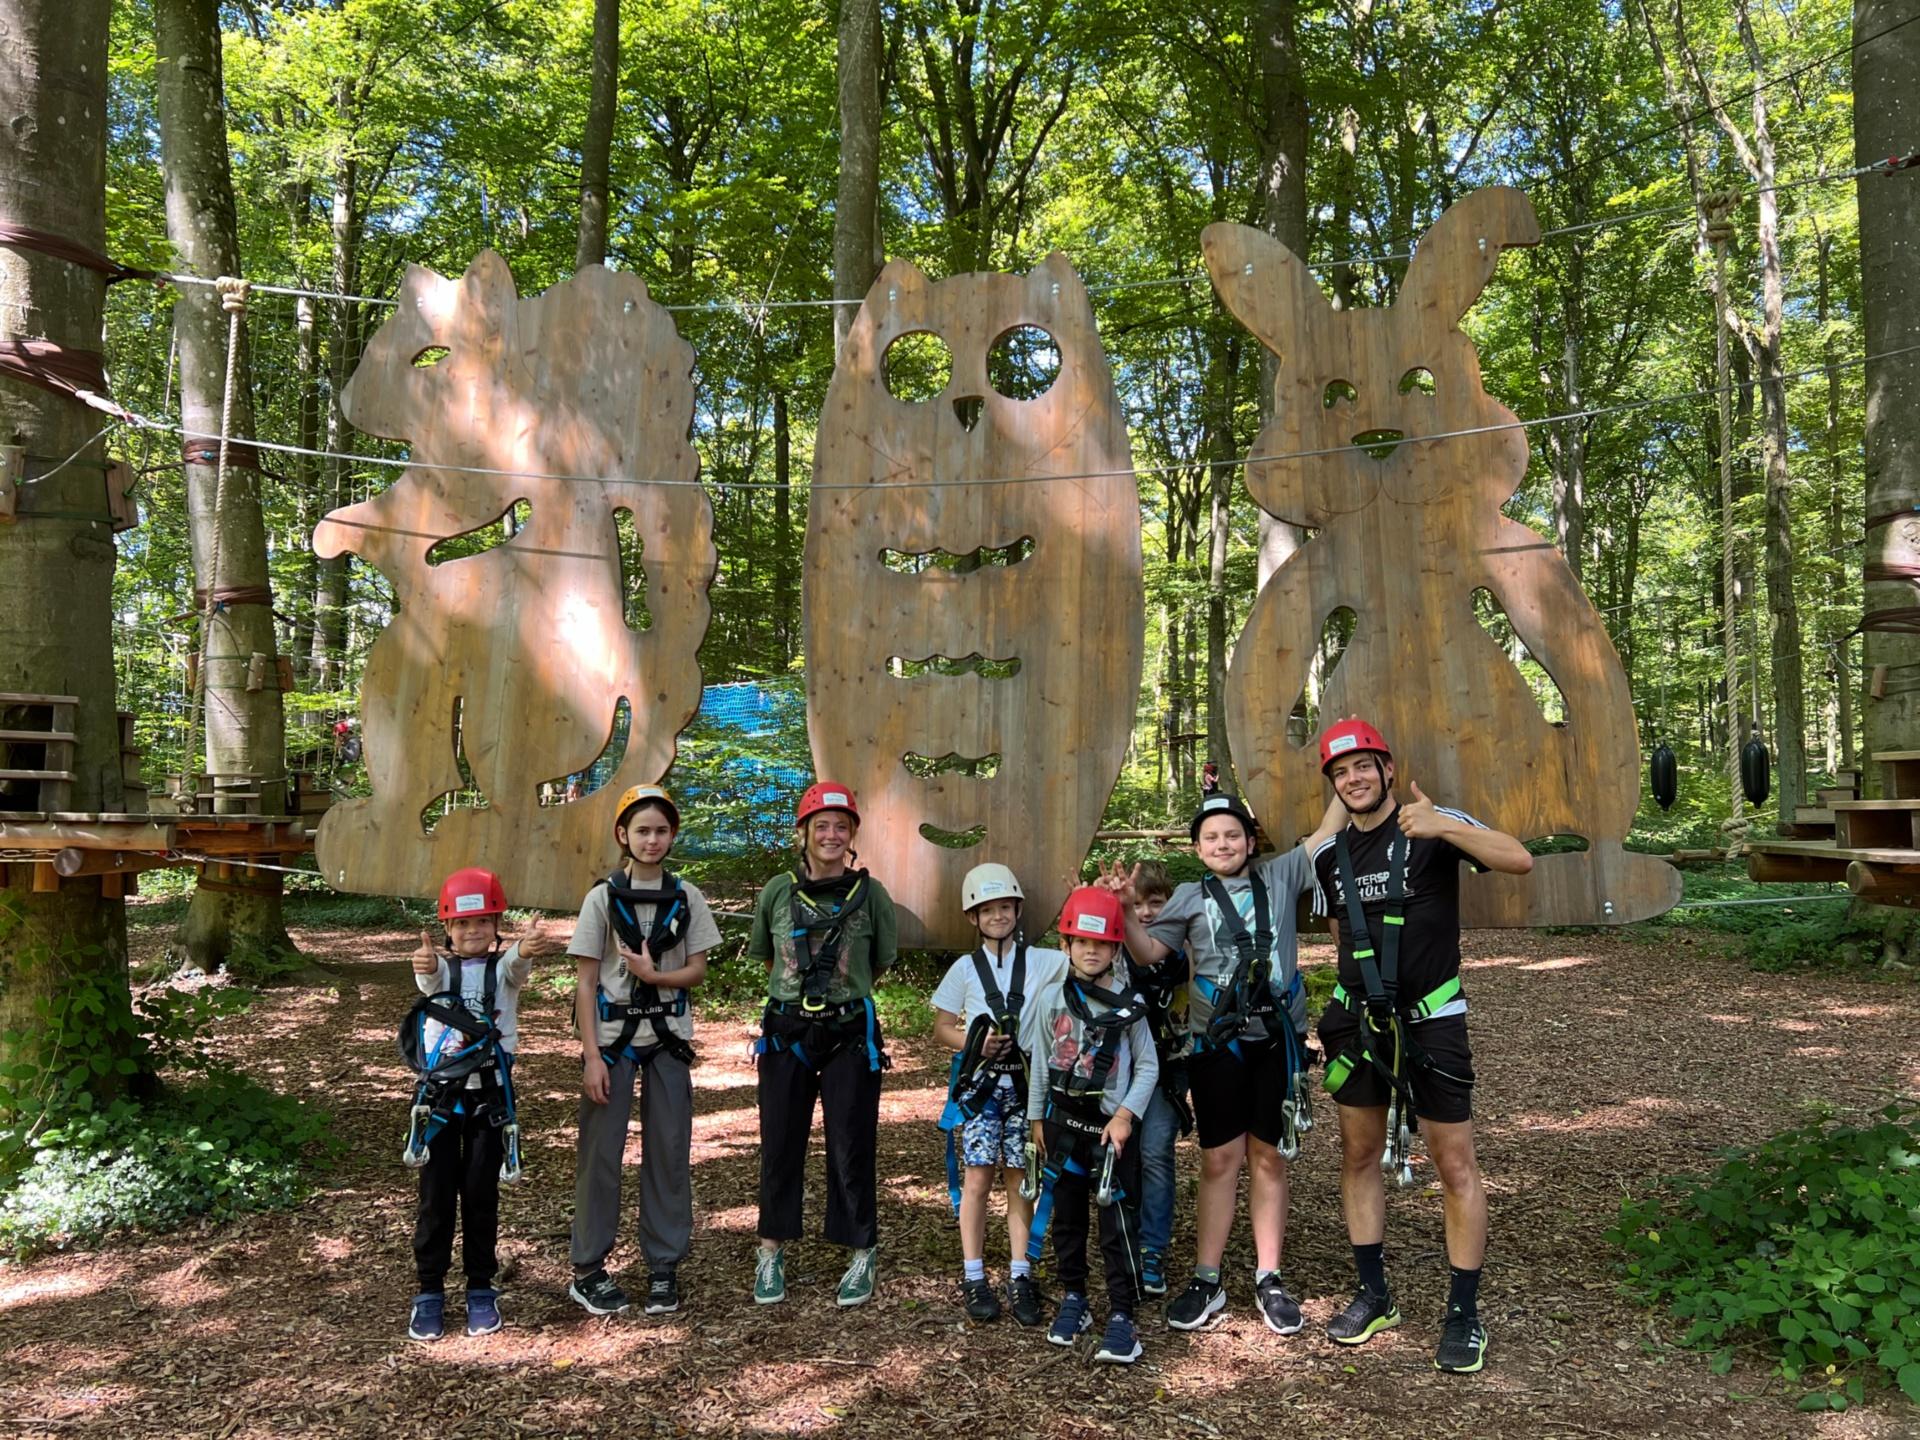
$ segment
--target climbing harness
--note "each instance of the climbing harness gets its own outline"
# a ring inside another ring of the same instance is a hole
[[[801,976],[802,998],[798,1003],[770,1000],[764,1012],[762,1033],[752,1049],[756,1057],[771,1052],[790,1053],[816,1073],[864,1035],[869,1068],[877,1072],[891,1067],[891,1060],[884,1050],[875,1005],[870,997],[830,1005],[826,998],[838,970],[840,951],[848,921],[867,903],[872,887],[865,869],[841,877],[846,889],[838,904],[807,894],[798,875],[791,874],[792,942],[796,955],[803,957]]]
[[[1135,969],[1132,979],[1147,1003],[1149,1027],[1155,1042],[1160,1065],[1160,1091],[1172,1110],[1181,1135],[1191,1134],[1195,1123],[1188,1092],[1186,1019],[1173,1013],[1173,1003],[1186,983],[1183,957],[1175,953],[1150,969]],[[1175,961],[1183,962],[1176,970]]]
[[[503,1130],[504,1159],[499,1178],[509,1184],[522,1179],[518,1129],[511,1075],[512,1055],[501,1047],[495,1003],[500,950],[498,946],[486,958],[480,1009],[477,1015],[457,989],[420,997],[401,1020],[398,1037],[400,1057],[418,1077],[410,1108],[408,1132],[400,1160],[415,1170],[429,1163],[433,1139],[457,1117],[474,1115]],[[430,1020],[444,1027],[430,1047],[426,1042],[426,1029]]]
[[[1261,1019],[1269,1042],[1280,1046],[1286,1063],[1286,1097],[1282,1104],[1282,1132],[1275,1146],[1284,1159],[1291,1160],[1298,1156],[1301,1136],[1313,1127],[1305,1053],[1291,1019],[1295,1004],[1304,994],[1304,981],[1296,970],[1282,1000],[1276,1001],[1272,991],[1271,966],[1275,943],[1269,893],[1257,876],[1249,877],[1253,926],[1250,932],[1233,898],[1217,875],[1208,875],[1203,883],[1204,893],[1237,955],[1232,973],[1224,986],[1196,974],[1193,987],[1212,1008],[1205,1035],[1194,1037],[1194,1053],[1197,1061],[1224,1051],[1241,1056],[1244,1033],[1253,1019]]]
[[[970,1024],[964,1048],[954,1056],[950,1072],[948,1098],[938,1125],[947,1134],[946,1163],[950,1206],[957,1217],[962,1189],[958,1135],[964,1124],[981,1114],[1005,1077],[1012,1080],[1018,1105],[1024,1109],[1028,1086],[1028,1060],[1017,1044],[1020,1014],[1024,1004],[1028,946],[1023,936],[1016,936],[1008,988],[1004,993],[997,984],[983,946],[975,949],[971,957],[986,1003],[986,1011]],[[987,1040],[997,1035],[1013,1038],[1016,1042],[1009,1053],[991,1060],[985,1053]]]
[[[601,1051],[609,1066],[625,1057],[644,1064],[663,1051],[690,1066],[696,1059],[691,1043],[671,1029],[668,1020],[688,1014],[686,990],[670,988],[670,997],[651,984],[638,981],[628,970],[628,997],[616,1002],[601,985],[596,987],[597,1016],[601,1022],[618,1021],[622,1027],[612,1044]],[[608,888],[608,910],[619,940],[629,951],[640,952],[644,947],[656,958],[666,955],[683,941],[691,917],[681,880],[670,872],[664,872],[659,889],[631,888],[624,870],[612,872],[602,883]],[[658,1043],[636,1050],[633,1040],[642,1021],[648,1022]],[[653,905],[655,917],[648,932],[642,933],[636,907]]]
[[[801,973],[802,1008],[809,1014],[819,1015],[825,1011],[827,995],[837,972],[841,947],[847,926],[852,917],[867,904],[871,889],[866,869],[851,872],[844,895],[836,904],[825,898],[817,899],[806,891],[799,876],[790,872],[791,937],[796,953],[804,958]]]

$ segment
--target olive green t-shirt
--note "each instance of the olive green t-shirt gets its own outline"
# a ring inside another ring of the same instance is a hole
[[[837,966],[826,999],[836,1005],[869,997],[879,976],[892,966],[897,956],[897,920],[892,902],[882,886],[870,877],[863,882],[867,898],[849,918],[843,932]],[[792,907],[793,873],[784,871],[768,882],[757,898],[748,952],[752,959],[771,964],[768,991],[770,1000],[791,1003],[801,999],[804,957],[796,953]]]

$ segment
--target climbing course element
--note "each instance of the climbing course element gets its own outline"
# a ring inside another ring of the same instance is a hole
[[[974,273],[934,282],[909,263],[892,262],[871,287],[841,349],[822,415],[814,478],[812,497],[804,568],[809,728],[817,770],[847,783],[861,798],[860,862],[883,878],[899,912],[902,944],[965,949],[974,937],[955,901],[966,871],[986,859],[1006,864],[1023,879],[1031,922],[1043,926],[1073,886],[1123,762],[1140,681],[1144,636],[1140,516],[1124,417],[1081,281],[1064,256],[1052,255],[1028,275]],[[950,379],[905,400],[905,359],[915,336],[937,336],[951,354]],[[993,483],[1008,477],[1035,477],[1042,483]]]
[[[449,868],[478,864],[498,873],[519,904],[570,907],[610,852],[614,804],[628,785],[659,780],[702,693],[696,655],[709,621],[708,588],[716,566],[709,505],[690,444],[693,353],[638,278],[593,265],[535,298],[520,299],[505,261],[488,250],[457,280],[410,266],[395,311],[374,337],[341,400],[347,419],[365,432],[410,443],[413,464],[384,494],[328,514],[314,533],[319,556],[355,552],[392,582],[399,611],[369,654],[361,703],[371,798],[338,802],[324,818],[317,846],[321,873],[340,889],[429,896]],[[607,751],[622,698],[631,712],[623,752],[600,788],[565,804],[566,780]],[[616,515],[626,510],[643,553],[644,579],[623,576]],[[479,802],[438,813],[443,796],[478,793]],[[628,606],[644,596],[640,629],[629,624]],[[431,555],[444,540],[474,538]]]
[[[1318,531],[1262,588],[1234,651],[1228,694],[1229,731],[1238,771],[1257,813],[1307,831],[1326,803],[1315,746],[1291,743],[1287,723],[1303,693],[1328,617],[1343,606],[1355,614],[1354,633],[1317,697],[1322,718],[1364,713],[1393,738],[1399,778],[1520,838],[1579,834],[1589,849],[1540,857],[1531,877],[1475,877],[1461,891],[1465,923],[1504,926],[1624,922],[1663,912],[1680,897],[1679,874],[1663,861],[1623,850],[1638,798],[1639,745],[1627,680],[1604,625],[1554,544],[1500,512],[1526,472],[1528,444],[1512,413],[1484,391],[1475,348],[1458,323],[1490,278],[1503,246],[1536,244],[1540,234],[1531,204],[1519,190],[1490,187],[1456,202],[1423,237],[1393,307],[1335,311],[1301,260],[1260,230],[1215,223],[1202,236],[1208,269],[1225,304],[1278,357],[1273,418],[1257,438],[1246,469],[1250,495],[1273,516]],[[1565,723],[1550,721],[1511,656],[1475,621],[1474,595],[1486,589],[1565,700]]]

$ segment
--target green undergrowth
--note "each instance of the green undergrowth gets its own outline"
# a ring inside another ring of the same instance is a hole
[[[1781,1133],[1750,1149],[1731,1151],[1712,1177],[1668,1179],[1646,1197],[1625,1201],[1609,1240],[1624,1249],[1626,1285],[1644,1301],[1665,1306],[1688,1325],[1682,1344],[1712,1351],[1715,1373],[1726,1373],[1739,1351],[1755,1351],[1777,1364],[1784,1379],[1805,1389],[1801,1409],[1842,1410],[1889,1384],[1920,1402],[1920,1122],[1920,1105],[1901,1103],[1884,1108],[1862,1125],[1835,1125],[1824,1119]]]
[[[1679,908],[1629,928],[1628,932],[1655,943],[1668,943],[1676,931],[1712,940],[1746,959],[1756,969],[1774,972],[1833,966],[1869,968],[1879,965],[1889,928],[1911,923],[1908,917],[1856,906],[1843,886],[1763,884],[1749,880],[1742,865],[1685,867],[1683,907],[1706,901],[1697,908]],[[1715,904],[1710,902],[1765,900],[1764,904]]]

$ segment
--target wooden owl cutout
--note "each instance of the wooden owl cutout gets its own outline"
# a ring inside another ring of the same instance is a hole
[[[1228,693],[1229,728],[1239,775],[1257,812],[1308,830],[1327,801],[1315,744],[1291,745],[1287,728],[1328,617],[1343,606],[1355,613],[1355,630],[1320,696],[1321,716],[1363,715],[1381,730],[1395,751],[1399,780],[1523,839],[1559,834],[1586,837],[1588,850],[1540,857],[1531,877],[1481,876],[1462,887],[1463,921],[1485,926],[1623,923],[1663,912],[1680,898],[1679,874],[1666,862],[1622,849],[1639,797],[1639,745],[1627,679],[1604,625],[1555,545],[1500,512],[1527,469],[1527,439],[1512,413],[1484,391],[1475,348],[1457,324],[1491,277],[1502,247],[1539,242],[1532,204],[1519,190],[1490,187],[1461,199],[1423,236],[1395,306],[1335,312],[1300,259],[1259,230],[1219,223],[1204,231],[1203,248],[1215,287],[1231,311],[1278,357],[1273,416],[1250,453],[1246,478],[1252,498],[1273,515],[1317,532],[1267,580],[1234,650]],[[1549,722],[1514,662],[1474,618],[1474,593],[1487,589],[1565,698],[1565,723]]]
[[[822,415],[810,504],[804,585],[810,737],[818,774],[853,787],[861,808],[858,855],[895,897],[903,944],[960,950],[976,942],[958,901],[964,872],[985,860],[1011,865],[1026,890],[1026,933],[1045,931],[1076,880],[1125,757],[1143,663],[1144,625],[1140,515],[1125,420],[1081,281],[1065,258],[1054,254],[1027,275],[974,273],[934,282],[908,262],[890,263],[872,286],[841,349]],[[988,357],[1001,338],[1030,325],[1050,334],[1060,362],[1051,386],[1028,399],[995,392]],[[898,337],[934,334],[952,351],[951,380],[943,392],[918,404],[893,398],[886,380],[888,349]]]
[[[450,870],[476,864],[499,873],[513,905],[569,908],[614,855],[613,808],[625,786],[660,779],[702,694],[696,654],[709,622],[708,588],[716,566],[709,505],[690,443],[693,352],[637,277],[592,266],[535,298],[520,299],[504,260],[483,251],[459,280],[410,266],[394,313],[374,336],[341,399],[346,417],[362,431],[410,443],[412,464],[386,493],[328,514],[314,533],[317,554],[357,553],[393,583],[398,613],[372,646],[362,686],[363,741],[373,795],[336,804],[323,820],[316,847],[322,874],[339,889],[430,897]],[[615,517],[625,510],[644,551],[646,626],[629,627]],[[608,744],[623,697],[631,711],[624,753],[604,787],[563,804],[567,776],[588,767]],[[529,510],[518,532],[479,554],[445,560],[429,554],[440,541],[492,525],[521,501]],[[429,833],[422,814],[442,796],[463,789],[461,755],[484,805],[454,809]]]

